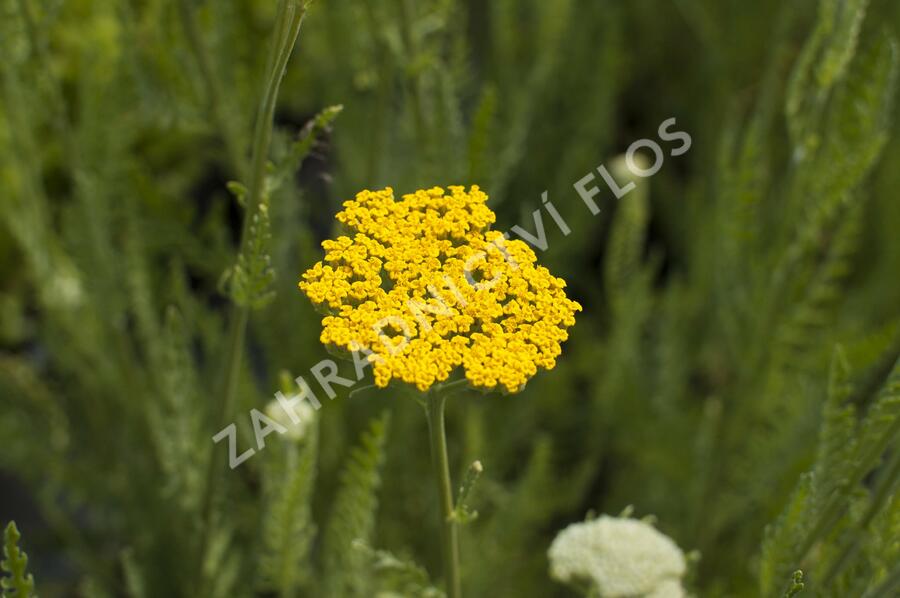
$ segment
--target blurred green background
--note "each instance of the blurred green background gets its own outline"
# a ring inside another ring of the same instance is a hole
[[[897,487],[897,358],[900,353],[900,141],[895,87],[900,4],[892,0],[739,1],[733,0],[319,0],[311,5],[280,90],[269,158],[290,171],[270,199],[273,301],[250,315],[235,410],[242,449],[253,443],[248,415],[328,355],[319,342],[319,317],[295,286],[301,273],[322,257],[318,242],[332,235],[333,216],[358,190],[391,187],[399,194],[434,185],[477,184],[488,192],[499,230],[530,229],[544,191],[574,230],[564,237],[544,214],[550,248],[538,256],[584,307],[554,371],[541,373],[517,395],[454,394],[448,408],[451,462],[456,480],[475,458],[486,467],[471,499],[480,516],[462,529],[463,585],[470,597],[569,596],[547,573],[546,550],[558,530],[592,512],[649,514],[686,551],[698,551],[687,586],[698,596],[782,596],[793,569],[804,568],[810,595],[850,597],[888,587],[900,559]],[[370,390],[324,402],[312,436],[299,443],[280,438],[236,471],[213,467],[217,490],[209,498],[208,463],[221,414],[229,291],[223,275],[235,262],[243,214],[227,183],[247,180],[252,134],[278,2],[257,0],[1,0],[0,22],[0,522],[17,519],[42,596],[374,596],[380,591],[416,595],[410,571],[384,572],[353,539],[419,563],[439,586],[438,520],[424,414],[400,389]],[[620,201],[607,191],[597,198],[601,213],[592,218],[572,185],[643,138],[656,139],[659,124],[673,116],[694,144]],[[330,124],[303,128],[317,113],[333,104],[344,107]],[[291,143],[298,138],[312,145],[301,165],[292,164]]]

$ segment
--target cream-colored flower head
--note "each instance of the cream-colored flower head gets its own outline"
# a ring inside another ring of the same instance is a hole
[[[645,598],[685,598],[686,594],[684,589],[681,584],[680,580],[676,579],[666,579],[650,593]]]
[[[307,434],[309,428],[312,423],[316,413],[315,409],[306,401],[298,401],[292,407],[295,416],[298,421],[293,421],[290,414],[285,410],[283,406],[276,398],[268,403],[265,409],[265,415],[288,430],[284,433],[285,437],[291,440],[298,441],[302,440]]]
[[[602,516],[594,520],[573,524],[561,531],[554,540],[548,552],[551,576],[559,581],[581,587],[586,584],[605,598],[682,598],[684,594],[680,581],[686,570],[686,562],[683,553],[672,540],[658,531],[650,524],[637,519]]]

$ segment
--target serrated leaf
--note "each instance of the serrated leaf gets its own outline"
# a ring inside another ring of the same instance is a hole
[[[814,482],[813,474],[804,474],[800,479],[790,499],[776,521],[765,529],[760,564],[760,596],[773,596],[783,585],[794,566],[800,547],[809,527],[809,514],[807,507]]]
[[[325,108],[321,111],[303,127],[297,139],[291,146],[289,153],[277,164],[272,167],[272,171],[267,182],[267,188],[270,193],[277,189],[300,168],[317,143],[330,129],[332,124],[343,109],[343,105],[334,105]]]
[[[247,241],[243,250],[239,255],[228,280],[228,286],[232,298],[238,305],[251,309],[259,309],[270,303],[275,297],[274,285],[275,275],[270,254],[271,240],[271,224],[269,214],[267,197],[264,197],[257,211],[251,218]]]
[[[366,563],[362,555],[353,550],[353,542],[359,540],[369,543],[375,521],[375,511],[378,505],[376,493],[380,485],[380,470],[384,457],[384,445],[386,440],[390,413],[386,411],[381,417],[374,419],[362,437],[359,445],[352,450],[341,474],[340,484],[324,537],[323,559],[326,590],[328,596],[365,596]]]
[[[277,438],[271,450],[276,454],[269,455],[262,471],[262,482],[265,501],[265,508],[261,527],[263,551],[260,556],[259,567],[262,584],[265,588],[276,590],[282,598],[288,598],[297,594],[302,584],[308,581],[312,574],[309,556],[316,529],[312,516],[311,501],[316,475],[318,448],[318,420],[314,418],[306,427],[302,441],[298,442],[284,436]]]
[[[406,598],[445,598],[445,593],[434,586],[425,570],[414,562],[397,556],[387,550],[375,550],[362,541],[358,540],[353,542],[353,548],[365,557],[368,561],[375,574],[379,595],[390,596],[402,596]]]
[[[813,494],[810,501],[813,508],[818,509],[840,488],[849,483],[849,479],[854,463],[856,440],[857,420],[856,411],[853,405],[847,402],[853,390],[849,382],[850,371],[843,348],[839,346],[834,351],[829,378],[828,394],[823,411],[823,421],[820,432],[819,445],[814,472]]]
[[[33,576],[27,572],[28,557],[25,552],[20,549],[18,544],[22,536],[12,520],[5,529],[3,554],[4,558],[0,563],[0,571],[7,573],[11,576],[0,578],[0,587],[8,591],[4,592],[4,596],[11,598],[37,598],[34,589],[35,585]]]

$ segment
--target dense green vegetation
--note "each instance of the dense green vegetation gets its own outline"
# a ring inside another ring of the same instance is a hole
[[[472,597],[573,596],[548,576],[547,550],[557,531],[591,512],[617,514],[630,505],[693,556],[686,587],[697,596],[893,597],[900,589],[900,200],[897,82],[900,4],[891,0],[672,0],[394,0],[388,1],[0,0],[0,508],[0,523],[17,518],[5,541],[10,597],[30,593],[21,546],[40,596],[438,596],[442,585],[438,516],[425,415],[406,389],[336,388],[301,437],[271,435],[265,448],[231,471],[226,446],[210,440],[227,422],[236,422],[239,452],[256,445],[248,412],[296,389],[292,380],[329,356],[319,342],[320,317],[296,287],[300,274],[318,260],[340,204],[360,190],[391,186],[400,194],[435,185],[478,184],[488,192],[499,230],[531,230],[545,191],[573,231],[564,236],[544,213],[549,248],[538,256],[583,307],[557,366],[512,396],[461,391],[447,399],[450,466],[458,485],[476,459],[485,467],[460,511],[463,590]],[[573,185],[604,163],[621,181],[627,174],[618,155],[672,117],[693,139],[687,154],[666,157],[661,171],[620,200],[604,191],[593,217]]]

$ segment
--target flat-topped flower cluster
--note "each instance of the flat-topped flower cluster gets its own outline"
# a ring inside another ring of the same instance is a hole
[[[682,598],[686,595],[680,581],[688,568],[684,554],[672,540],[655,529],[650,523],[627,517],[612,517],[603,515],[596,519],[569,525],[556,536],[548,552],[551,576],[574,587],[588,586],[591,595],[606,598]]]
[[[326,312],[320,341],[333,348],[350,352],[364,351],[373,368],[376,385],[383,387],[395,378],[424,390],[447,379],[460,365],[472,387],[517,392],[541,368],[552,369],[581,305],[565,297],[565,282],[537,264],[532,248],[520,240],[507,240],[503,234],[489,229],[497,217],[485,204],[488,196],[477,187],[452,186],[446,191],[439,187],[418,191],[396,200],[392,189],[359,192],[354,200],[347,201],[336,217],[348,234],[323,242],[324,258],[305,273],[299,285],[309,298]]]

